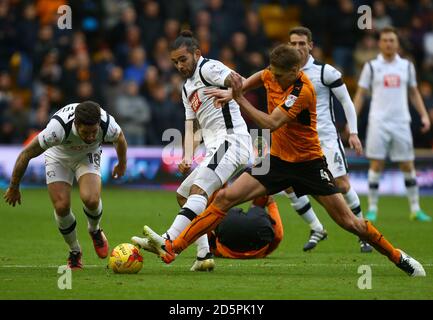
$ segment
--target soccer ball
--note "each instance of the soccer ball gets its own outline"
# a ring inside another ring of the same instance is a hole
[[[143,258],[140,253],[137,247],[129,243],[122,243],[115,247],[112,251],[109,258],[108,267],[116,273],[123,273],[132,274],[137,273],[141,270],[143,263]]]

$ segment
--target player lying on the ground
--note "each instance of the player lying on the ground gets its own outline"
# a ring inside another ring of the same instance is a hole
[[[366,241],[410,276],[425,276],[425,271],[421,264],[401,250],[397,249],[367,220],[358,219],[351,211],[335,184],[331,173],[328,169],[321,149],[316,127],[316,99],[313,85],[300,69],[301,57],[297,50],[287,45],[280,45],[270,52],[270,68],[263,71],[262,78],[266,86],[279,85],[281,90],[286,92],[286,100],[276,101],[269,97],[273,105],[269,114],[260,111],[250,104],[242,92],[242,77],[232,72],[231,79],[233,97],[247,116],[263,128],[269,128],[272,132],[271,155],[264,160],[269,166],[269,171],[265,174],[252,170],[245,172],[227,188],[219,191],[214,200],[205,211],[195,218],[187,228],[175,239],[164,239],[147,226],[144,227],[144,234],[165,263],[171,263],[185,249],[200,236],[214,229],[224,218],[228,210],[234,206],[266,194],[270,195],[292,187],[298,197],[309,193],[323,206],[334,221],[341,227]]]
[[[72,269],[82,269],[81,257],[82,251],[77,238],[75,217],[71,209],[71,193],[74,177],[78,182],[80,197],[83,203],[83,211],[88,220],[88,230],[93,242],[96,253],[101,258],[107,257],[109,248],[107,239],[100,225],[102,214],[100,160],[102,149],[100,145],[104,142],[113,142],[117,153],[118,163],[114,168],[112,174],[115,179],[121,177],[125,174],[127,159],[126,160],[127,143],[121,129],[113,118],[96,103],[91,101],[67,105],[55,113],[45,129],[21,152],[16,161],[9,187],[4,196],[5,201],[11,205],[21,204],[21,197],[19,186],[30,160],[44,153],[45,159],[46,179],[48,191],[54,208],[54,214],[59,230],[68,246],[70,251],[67,265]]]
[[[247,212],[245,212],[240,208],[233,208],[228,211],[226,216],[216,228],[216,229],[208,233],[209,242],[211,251],[215,256],[220,257],[238,259],[264,258],[276,250],[283,238],[283,227],[277,204],[271,196],[256,198]]]

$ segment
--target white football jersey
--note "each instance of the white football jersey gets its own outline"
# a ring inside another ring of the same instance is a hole
[[[316,94],[317,129],[320,140],[336,140],[339,136],[335,124],[335,117],[332,99],[331,98],[331,89],[343,85],[341,73],[336,69],[330,65],[326,64],[324,65],[314,60],[314,58],[310,55],[309,59],[301,70],[305,73],[313,84]]]
[[[46,150],[44,154],[49,157],[67,161],[74,161],[79,159],[91,152],[98,150],[103,142],[111,142],[116,141],[121,131],[121,129],[113,117],[109,115],[106,111],[101,108],[101,118],[100,129],[95,142],[91,144],[86,144],[79,136],[74,122],[75,116],[75,108],[80,103],[75,103],[67,105],[55,113],[44,130],[38,134],[38,140],[41,147]]]
[[[215,60],[200,57],[195,71],[192,77],[188,78],[183,86],[182,95],[185,111],[186,120],[197,119],[199,123],[206,148],[218,146],[224,141],[227,134],[232,134],[249,135],[246,123],[242,117],[238,104],[233,100],[221,108],[217,109],[214,105],[214,99],[204,94],[204,89],[215,87],[219,88],[224,87],[224,81],[232,70],[220,62]]]
[[[408,101],[408,87],[416,87],[417,85],[415,69],[413,63],[396,55],[394,60],[390,62],[386,61],[380,53],[377,58],[366,63],[363,68],[358,84],[360,87],[371,90],[372,94],[372,98],[370,106],[369,117],[369,121],[377,121],[385,123],[396,122],[411,122]]]

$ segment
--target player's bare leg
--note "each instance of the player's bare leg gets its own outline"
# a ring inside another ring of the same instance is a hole
[[[71,208],[71,186],[67,182],[59,182],[48,183],[47,187],[50,198],[54,208],[54,214],[58,228],[69,248],[70,253],[68,260],[68,266],[72,269],[82,269],[81,256],[81,248],[78,241],[76,231],[76,220]]]
[[[359,219],[363,219],[363,214],[362,212],[360,200],[356,192],[352,187],[350,183],[348,174],[341,176],[335,178],[335,183],[337,187],[341,192],[347,204],[351,210],[354,215]],[[365,241],[359,238],[360,249],[362,253],[368,253],[373,251],[372,247]]]
[[[339,225],[346,230],[357,235],[362,239],[368,242],[379,252],[384,255],[401,269],[411,276],[425,276],[425,271],[420,263],[400,250],[393,247],[385,238],[369,221],[356,218],[350,210],[341,194],[332,194],[334,195],[322,196],[314,196],[324,207],[333,220]]]
[[[260,184],[257,180],[247,173],[243,173],[232,185],[225,189],[220,190],[213,201],[204,212],[197,216],[185,230],[173,241],[168,240],[164,241],[148,227],[145,226],[144,231],[146,236],[154,241],[156,246],[160,248],[160,255],[164,262],[169,263],[175,259],[175,255],[179,253],[185,249],[199,237],[214,229],[222,220],[225,216],[226,212],[233,206],[266,194],[266,190],[264,186]]]
[[[400,171],[401,170],[404,176],[406,189],[407,191],[407,195],[409,202],[411,214],[410,215],[410,219],[425,222],[429,222],[433,219],[425,213],[420,207],[419,202],[419,192],[417,183],[416,178],[416,173],[413,161],[399,162]]]
[[[83,211],[87,217],[88,221],[88,231],[92,239],[94,245],[95,251],[100,258],[104,258],[108,256],[109,247],[107,239],[103,231],[100,226],[100,220],[101,220],[103,211],[101,197],[101,179],[99,175],[91,173],[88,173],[81,176],[78,180],[80,195],[80,197],[83,203]]]

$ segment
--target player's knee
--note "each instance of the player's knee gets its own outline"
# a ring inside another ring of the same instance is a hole
[[[67,216],[70,212],[70,205],[69,201],[63,200],[64,201],[60,200],[54,202],[54,207],[55,211],[58,216]]]
[[[340,180],[336,182],[336,185],[343,194],[347,193],[350,189],[350,185],[348,181],[342,180]]]
[[[410,172],[415,169],[414,168],[413,162],[403,162],[399,164],[400,170],[404,172]]]
[[[184,197],[178,193],[177,192],[176,197],[177,201],[180,207],[183,207],[187,200],[188,199]]]
[[[91,195],[84,197],[82,200],[85,207],[91,210],[95,210],[98,208],[99,204],[99,196],[97,195]]]
[[[202,189],[198,186],[197,185],[193,185],[190,190],[190,195],[195,194],[201,195],[207,197],[207,193]]]

